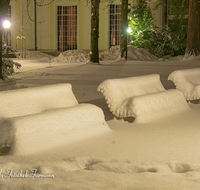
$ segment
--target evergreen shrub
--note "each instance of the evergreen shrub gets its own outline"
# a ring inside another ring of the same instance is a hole
[[[15,66],[18,70],[19,69],[21,68],[21,64],[18,63],[13,61],[12,59],[6,58],[2,58],[2,70],[3,78],[8,77],[6,76],[11,76],[14,72],[14,68]],[[2,42],[2,45],[3,55],[1,56],[5,57],[7,49],[13,52],[17,51],[10,46],[7,46],[5,42]]]
[[[154,23],[155,21],[152,13],[148,5],[146,0],[139,0],[138,4],[134,6],[130,6],[131,10],[129,14],[129,28],[133,29],[129,34],[129,44],[134,46],[138,48],[144,48],[154,55],[158,57],[163,57],[167,55],[175,56],[179,55],[183,55],[185,54],[187,35],[187,25],[184,25],[185,19],[183,19],[183,16],[175,15],[171,20],[169,24],[164,27],[162,33],[157,31],[158,27],[156,27]]]
[[[18,63],[13,61],[14,60],[12,60],[8,58],[2,58],[2,64],[3,62],[2,66],[2,70],[4,78],[6,76],[11,76],[14,72],[14,68],[15,66],[18,70],[19,69],[21,68],[21,64]]]

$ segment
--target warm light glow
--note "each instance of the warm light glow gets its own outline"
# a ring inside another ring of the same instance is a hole
[[[10,24],[11,25],[9,21],[7,20],[6,19],[3,23],[4,28],[10,28]]]
[[[128,33],[131,33],[132,31],[131,27],[130,29],[129,27],[127,30]]]

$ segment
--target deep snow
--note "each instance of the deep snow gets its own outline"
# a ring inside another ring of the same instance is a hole
[[[70,63],[89,62],[89,53],[86,52],[82,50],[69,50],[62,53],[57,57],[51,60],[53,62],[61,62]],[[128,60],[132,60],[149,61],[156,61],[159,59],[152,55],[148,52],[148,51],[142,48],[140,48],[138,49],[133,46],[129,45],[127,49],[128,50],[127,57]],[[120,46],[114,46],[109,49],[99,53],[99,58],[101,61],[114,60],[119,60],[120,58]],[[42,56],[42,54],[39,55]]]
[[[192,69],[188,69],[176,70],[174,71],[169,75],[168,80],[169,80],[173,81],[177,89],[180,89],[183,93],[185,97],[186,100],[193,100],[200,99],[200,68],[196,68]]]
[[[40,153],[49,149],[50,150],[54,149],[64,144],[69,146],[72,142],[83,139],[81,138],[87,135],[87,138],[102,134],[110,131],[110,130],[105,121],[103,111],[98,107],[91,104],[78,104],[78,103],[71,89],[71,85],[68,83],[62,83],[60,84],[48,85],[39,87],[18,89],[17,90],[1,91],[0,96],[1,101],[0,108],[0,124],[1,128],[0,133],[0,145],[6,147],[11,147],[9,153],[13,155],[34,155]]]
[[[2,177],[0,185],[1,189],[59,189],[112,190],[145,189],[156,190],[165,189],[169,190],[190,189],[199,189],[200,183],[200,153],[199,149],[200,145],[199,132],[200,121],[199,119],[200,109],[199,105],[189,103],[190,109],[164,118],[155,120],[151,123],[139,124],[126,122],[112,119],[112,115],[109,111],[101,93],[97,92],[97,88],[100,83],[106,79],[113,78],[120,78],[158,73],[161,77],[161,82],[166,89],[175,88],[172,82],[167,80],[168,75],[173,71],[177,69],[190,68],[195,68],[199,67],[199,61],[180,61],[155,62],[113,61],[101,62],[102,65],[88,65],[84,63],[59,63],[53,62],[50,66],[48,61],[42,60],[18,60],[22,65],[21,71],[16,71],[16,73],[5,82],[0,81],[1,91],[11,89],[60,83],[71,83],[74,94],[79,102],[88,102],[97,105],[103,109],[108,125],[112,129],[111,133],[104,134],[97,137],[81,140],[68,146],[64,145],[56,149],[32,156],[15,157],[13,156],[1,156],[0,161],[2,172],[0,173],[9,176],[6,170],[13,169],[13,173],[22,171],[23,175],[28,169],[28,177],[34,176],[30,169],[38,169],[36,173],[48,175],[54,175],[54,178],[19,178],[13,179]]]

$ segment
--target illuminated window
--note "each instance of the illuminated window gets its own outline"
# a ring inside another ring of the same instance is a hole
[[[121,28],[121,5],[110,5],[110,34],[109,36],[110,40],[109,44],[110,48],[112,46],[120,45]]]
[[[77,6],[58,6],[57,9],[57,14],[58,32],[58,51],[62,52],[65,51],[69,50],[73,50],[77,49]]]

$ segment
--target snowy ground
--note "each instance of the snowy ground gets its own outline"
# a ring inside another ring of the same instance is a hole
[[[0,179],[0,189],[30,189],[91,190],[131,190],[135,189],[140,190],[146,189],[155,190],[178,190],[182,189],[187,190],[198,190],[200,185],[200,140],[199,135],[200,131],[199,124],[200,105],[190,104],[191,110],[186,111],[178,115],[171,116],[148,124],[142,124],[128,123],[114,120],[101,93],[97,91],[97,87],[103,80],[111,78],[119,78],[158,73],[161,77],[162,83],[166,89],[175,88],[173,83],[167,80],[169,74],[173,71],[178,69],[193,68],[199,67],[199,60],[190,60],[182,61],[178,60],[158,61],[102,61],[100,65],[91,65],[84,62],[74,63],[50,62],[46,59],[30,59],[17,61],[22,64],[21,70],[16,70],[16,73],[5,82],[0,82],[0,91],[5,90],[60,83],[71,83],[75,96],[79,102],[93,103],[103,109],[108,124],[112,131],[106,134],[90,139],[86,138],[79,142],[74,143],[70,146],[59,147],[58,149],[27,157],[0,156],[0,165],[1,173],[7,176],[10,174],[5,170],[13,169],[13,173],[22,171],[22,176],[28,169],[27,178],[6,178],[5,176]],[[47,175],[54,175],[54,178],[28,178],[34,175],[31,169],[38,169],[36,173]]]

